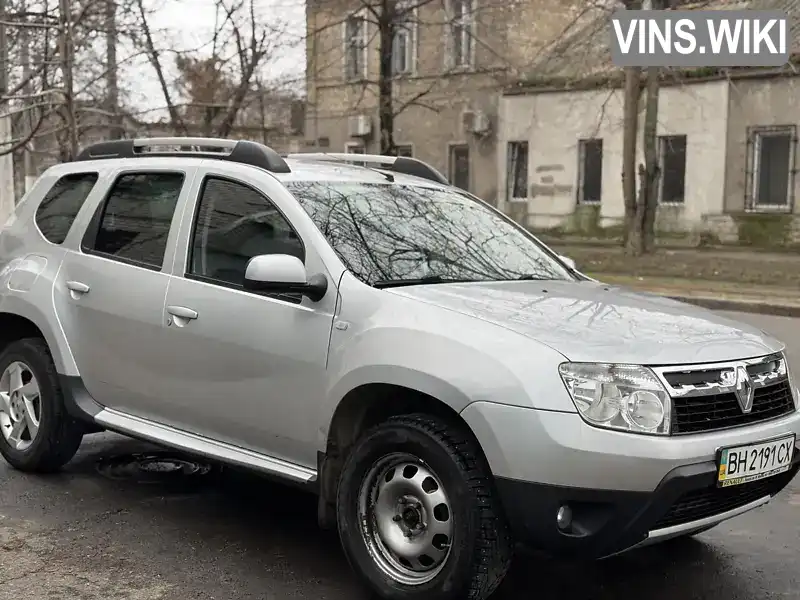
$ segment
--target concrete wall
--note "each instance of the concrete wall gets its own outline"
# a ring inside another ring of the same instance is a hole
[[[577,206],[578,165],[578,141],[582,138],[603,138],[602,202],[600,208],[600,226],[618,223],[624,214],[621,180],[623,103],[621,90],[591,90],[504,96],[501,101],[497,160],[498,184],[505,210],[532,227],[543,228],[561,226],[570,223]],[[684,207],[662,206],[659,211],[659,227],[673,229],[688,229],[701,226],[703,215],[722,213],[725,178],[725,147],[728,99],[728,83],[721,81],[661,89],[658,135],[687,134],[687,157]],[[529,195],[525,202],[505,202],[507,141],[529,141]],[[642,160],[640,142],[638,161]]]

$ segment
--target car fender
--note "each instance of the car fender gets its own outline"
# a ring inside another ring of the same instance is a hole
[[[350,338],[344,343],[338,343],[334,334],[329,360],[330,386],[320,417],[319,448],[326,448],[329,427],[338,406],[350,392],[364,385],[377,383],[395,385],[426,394],[445,404],[457,414],[475,402],[489,402],[529,408],[546,407],[571,412],[576,411],[558,375],[558,365],[564,357],[543,345],[538,352],[535,342],[499,328],[487,348],[485,334],[459,340],[451,334],[400,326],[372,327]],[[472,330],[493,326],[489,324],[475,323]],[[527,364],[524,357],[538,357]],[[495,346],[503,348],[501,353]]]

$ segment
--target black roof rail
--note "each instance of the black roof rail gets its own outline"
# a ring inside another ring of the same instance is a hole
[[[150,156],[214,158],[259,167],[275,173],[287,173],[291,171],[285,160],[274,150],[266,145],[251,141],[195,137],[163,137],[159,138],[143,138],[107,141],[93,144],[83,149],[74,160],[81,161],[121,158],[132,158]],[[172,150],[165,149],[169,147],[175,148]]]
[[[287,155],[287,158],[301,160],[335,162],[353,163],[365,166],[378,165],[378,168],[384,169],[398,173],[420,177],[445,185],[450,185],[448,179],[434,167],[418,159],[407,157],[346,153],[296,153]]]

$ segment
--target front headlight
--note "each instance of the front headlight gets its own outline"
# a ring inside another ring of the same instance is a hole
[[[670,397],[651,369],[642,366],[587,363],[564,363],[559,366],[560,375],[582,418],[589,424],[601,427],[644,434],[668,435],[670,428]]]

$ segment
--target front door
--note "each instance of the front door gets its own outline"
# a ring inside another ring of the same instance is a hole
[[[185,171],[126,171],[118,173],[105,200],[101,203],[84,236],[82,248],[68,252],[57,277],[54,295],[55,308],[87,391],[101,404],[145,417],[157,418],[160,408],[159,392],[151,385],[153,372],[160,369],[164,359],[155,343],[162,329],[164,300],[170,275],[164,264],[171,266],[172,253],[167,251],[174,246],[175,229],[172,225],[182,188],[190,178]]]
[[[187,254],[185,262],[178,257],[165,302],[169,320],[162,349],[170,355],[170,376],[166,389],[169,422],[197,433],[309,467],[316,466],[314,410],[326,392],[325,366],[336,300],[336,282],[329,278],[329,293],[316,304],[305,298],[258,294],[242,289],[245,267],[252,256],[277,253],[298,256],[311,273],[325,272],[321,260],[268,196],[268,183],[243,180],[220,167],[197,178],[198,205],[194,211],[186,210]]]

